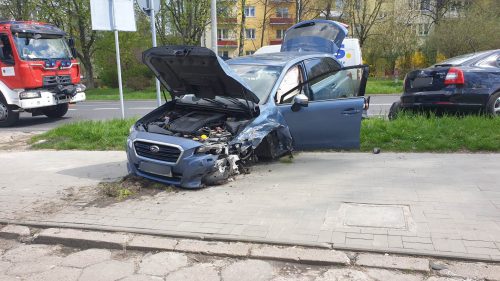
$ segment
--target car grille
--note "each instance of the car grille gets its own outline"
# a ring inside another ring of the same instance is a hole
[[[67,85],[71,84],[71,77],[68,75],[61,75],[59,76],[44,76],[43,79],[43,86],[46,87],[54,87],[58,85]]]
[[[143,157],[161,161],[175,163],[179,159],[181,152],[179,148],[171,146],[152,143],[140,141],[135,141],[134,144],[135,150],[138,155]],[[156,152],[151,152],[151,146],[156,146],[160,149]]]

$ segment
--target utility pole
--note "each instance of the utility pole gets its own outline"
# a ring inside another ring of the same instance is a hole
[[[211,0],[211,45],[212,51],[216,54],[218,54],[217,37],[217,18],[216,1],[218,0]]]
[[[149,8],[151,26],[152,38],[152,46],[155,47],[157,46],[156,34],[155,17],[154,1],[160,1],[158,0],[149,0]],[[157,103],[158,107],[162,105],[161,95],[160,90],[160,83],[158,79],[159,78],[155,78],[156,90]]]

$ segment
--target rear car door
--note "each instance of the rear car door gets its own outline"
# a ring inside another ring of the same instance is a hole
[[[287,94],[287,101],[277,101],[279,110],[283,115],[288,125],[294,141],[294,148],[299,150],[316,149],[347,149],[360,148],[360,134],[362,114],[365,102],[364,93],[368,71],[366,67],[360,66],[341,68],[339,64],[331,58],[323,57],[304,61],[301,68],[307,78],[303,85],[296,94],[304,94],[308,96],[309,102],[307,106],[302,106],[299,110],[293,109],[293,100]],[[352,71],[362,71],[360,79],[353,78]]]

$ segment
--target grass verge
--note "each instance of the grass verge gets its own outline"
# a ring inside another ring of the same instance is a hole
[[[135,119],[120,120],[116,119],[105,121],[82,121],[63,125],[44,133],[31,138],[29,142],[33,148],[44,149],[71,150],[124,150],[126,139],[129,133],[129,129],[135,121]]]
[[[387,94],[401,94],[403,90],[403,81],[399,79],[397,83],[392,79],[385,79],[369,78],[367,82],[366,91],[366,95]]]
[[[367,82],[366,95],[385,94],[398,94],[402,93],[403,80],[400,80],[396,83],[392,80],[385,79],[369,78]],[[119,100],[119,90],[116,88],[97,88],[93,89],[89,89],[85,91],[86,95],[86,99],[90,101],[95,100]],[[124,100],[152,100],[156,99],[156,93],[155,89],[149,89],[140,91],[136,91],[129,89],[124,89]],[[167,93],[167,98],[170,99],[170,95]],[[163,93],[162,98],[163,100]]]
[[[96,88],[94,89],[89,89],[85,91],[87,100],[119,100],[119,90],[116,88]],[[155,89],[149,89],[140,91],[136,91],[129,89],[124,89],[124,100],[152,100],[156,99],[156,93]],[[171,98],[170,97],[167,92],[167,98]],[[162,98],[163,100],[163,93]]]
[[[364,120],[362,124],[361,137],[361,151],[370,151],[374,148],[379,148],[383,151],[410,152],[478,152],[483,151],[500,152],[500,118],[493,118],[482,116],[449,116],[439,117],[407,114],[399,116],[396,120],[392,121],[377,118]]]
[[[383,151],[408,152],[461,152],[465,151],[478,152],[483,151],[500,152],[500,118],[492,118],[481,116],[472,116],[458,117],[454,116],[436,117],[428,117],[421,115],[403,115],[393,121],[389,121],[382,119],[370,119],[362,121],[361,138],[361,151],[370,151],[374,148],[379,148]],[[131,119],[126,120],[96,121],[85,121],[67,124],[30,139],[33,148],[67,150],[71,149],[88,150],[124,150],[129,127],[135,122]],[[287,163],[291,160],[284,159],[280,161]]]

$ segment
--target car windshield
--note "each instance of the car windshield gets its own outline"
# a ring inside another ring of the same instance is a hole
[[[231,69],[235,71],[248,85],[250,88],[261,101],[264,101],[269,94],[280,74],[282,70],[282,66],[256,65],[234,64],[230,64]]]
[[[16,34],[15,39],[17,49],[21,59],[27,60],[40,59],[63,59],[71,57],[71,53],[63,37],[56,37],[44,38],[43,36],[37,39],[31,35],[29,37],[25,34]]]
[[[478,58],[483,55],[487,53],[488,52],[481,52],[479,53],[475,53],[467,54],[455,57],[449,59],[436,64],[436,66],[443,65],[461,65],[466,62],[470,60]]]

